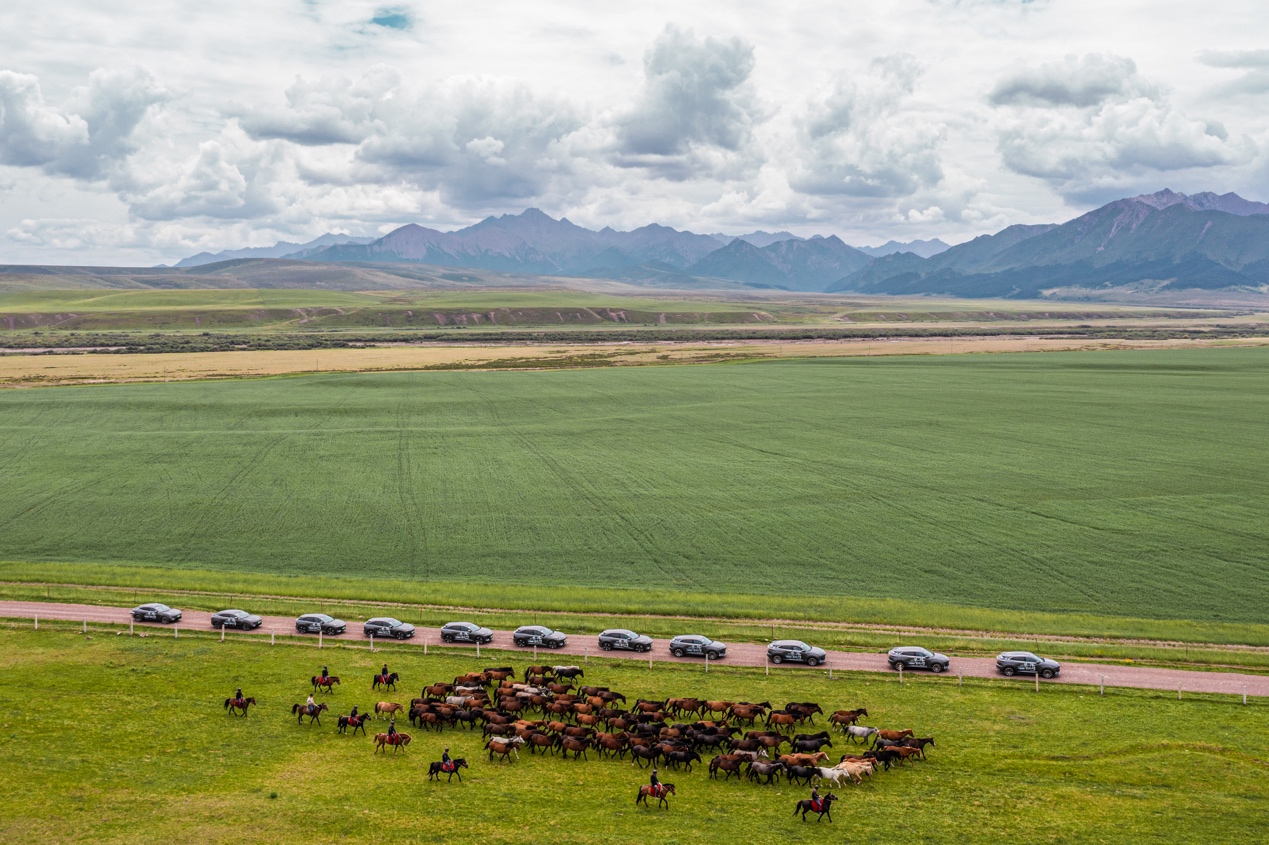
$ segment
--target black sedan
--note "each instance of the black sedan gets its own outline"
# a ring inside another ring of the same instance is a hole
[[[707,657],[714,660],[720,659],[726,656],[727,647],[725,643],[714,641],[702,635],[680,635],[673,638],[669,645],[669,650],[675,657],[694,656]]]
[[[944,655],[932,652],[924,648],[908,646],[891,649],[888,654],[888,661],[891,668],[896,669],[901,667],[905,669],[928,669],[935,673],[940,673],[950,668],[950,658]]]
[[[261,617],[238,609],[222,610],[213,615],[210,620],[213,628],[233,628],[245,630],[259,628],[263,621]]]
[[[811,646],[803,642],[794,640],[783,640],[770,643],[767,652],[768,659],[773,663],[778,664],[785,662],[800,662],[812,667],[820,665],[826,660],[827,654],[823,649]]]
[[[440,635],[443,642],[469,642],[485,644],[491,642],[493,638],[493,630],[481,627],[469,622],[451,622],[442,627]]]
[[[527,625],[517,628],[513,633],[513,641],[515,645],[523,647],[538,646],[549,648],[559,648],[566,644],[566,635],[543,626]]]
[[[182,619],[182,611],[160,603],[143,604],[131,610],[131,616],[135,621],[149,622],[174,623]]]
[[[346,622],[321,613],[302,615],[296,619],[296,630],[300,633],[321,633],[327,635],[336,635],[345,633],[347,629]]]
[[[649,637],[627,629],[609,629],[601,633],[598,638],[599,647],[604,650],[630,650],[638,652],[647,652],[652,648],[653,640]]]
[[[1060,671],[1060,664],[1056,661],[1038,656],[1029,652],[1018,651],[1003,653],[997,656],[996,661],[997,670],[1010,677],[1016,674],[1037,674],[1041,677],[1047,679],[1055,677]]]
[[[414,636],[415,628],[412,624],[402,622],[392,617],[376,617],[368,620],[364,623],[363,630],[365,635],[381,638],[391,637],[397,639],[406,639]]]

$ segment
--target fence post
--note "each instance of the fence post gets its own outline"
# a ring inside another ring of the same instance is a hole
[[[83,633],[87,634],[87,620],[85,619],[83,623]]]
[[[374,650],[374,636],[372,632],[369,636],[370,643],[369,649],[372,653]]]
[[[1180,684],[1178,687],[1178,701],[1182,700],[1182,690]]]
[[[1243,705],[1247,705],[1247,687],[1248,686],[1244,685],[1243,692]]]
[[[319,627],[319,642],[318,646],[321,650],[323,646],[323,632]]]
[[[225,627],[223,624],[221,627],[221,636],[220,641],[223,643],[225,639]]]
[[[426,656],[428,653],[428,643],[425,637],[423,640],[424,655]]]
[[[902,686],[903,682],[903,670],[904,664],[899,663],[898,667],[899,675],[899,682]]]
[[[478,641],[476,644],[476,655],[479,660],[480,657],[480,644]]]
[[[649,656],[648,663],[648,668],[651,670],[653,667],[653,659]]]
[[[134,628],[135,620],[130,617],[129,626],[129,632],[130,636],[134,636]]]
[[[1104,696],[1105,676],[1101,674],[1101,678],[1099,694]]]
[[[34,615],[34,630],[38,630],[38,615]]]
[[[958,686],[963,686],[963,670],[958,670]]]
[[[584,646],[584,663],[588,663],[588,646]]]
[[[533,659],[536,664],[537,656],[537,648],[536,644],[534,645],[533,646]]]
[[[705,672],[708,673],[709,671],[709,664],[710,658],[708,652],[705,655]]]
[[[275,643],[276,630],[271,628],[271,633],[270,631],[271,639],[271,646],[276,644]]]
[[[1040,676],[1038,670],[1035,675],[1035,691],[1038,692],[1039,690],[1039,684]]]
[[[179,627],[178,625],[174,625],[173,629],[174,635],[174,639],[178,639],[179,637]]]
[[[768,661],[765,665],[765,670],[766,670],[765,674],[769,677],[770,671],[770,664]]]

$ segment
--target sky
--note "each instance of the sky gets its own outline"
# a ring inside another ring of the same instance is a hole
[[[855,246],[936,237],[954,243],[1016,223],[1060,222],[1118,197],[1160,190],[1233,192],[1269,201],[1269,9],[1262,1],[1182,2],[1175,0],[812,0],[453,2],[329,0],[147,0],[49,0],[0,4],[0,263],[154,265],[195,253],[310,239],[327,231],[375,236],[411,222],[446,230],[532,206],[587,227],[629,229],[653,222],[704,233],[762,230],[836,234]]]

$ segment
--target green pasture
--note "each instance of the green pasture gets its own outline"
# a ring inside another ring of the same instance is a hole
[[[612,371],[353,374],[206,383],[27,389],[0,394],[0,560],[139,565],[189,571],[495,585],[503,603],[520,585],[647,591],[647,612],[660,612],[658,597],[769,596],[774,613],[805,596],[810,607],[830,597],[1041,613],[1267,624],[1269,349],[808,360]]]
[[[369,738],[337,735],[335,714],[383,700],[407,701],[423,684],[487,665],[526,664],[521,655],[426,656],[413,646],[324,648],[231,637],[224,645],[208,632],[155,633],[142,640],[95,628],[88,640],[75,626],[43,624],[38,632],[8,624],[0,630],[2,789],[11,798],[0,805],[0,838],[8,842],[165,842],[181,839],[216,842],[452,842],[461,837],[487,843],[644,841],[682,843],[868,841],[1171,842],[1257,841],[1269,806],[1265,780],[1269,740],[1264,704],[1216,696],[1176,699],[1163,693],[1116,691],[1100,697],[1096,689],[999,681],[958,684],[954,678],[907,679],[859,673],[830,681],[824,672],[717,668],[707,675],[697,666],[647,668],[615,660],[586,663],[586,680],[638,696],[694,695],[737,700],[812,700],[829,709],[866,706],[870,725],[911,728],[937,739],[928,761],[879,775],[873,783],[843,787],[831,829],[792,818],[793,804],[807,788],[709,780],[706,771],[662,773],[679,791],[669,811],[634,807],[635,790],[648,776],[627,762],[523,756],[512,764],[488,762],[478,735],[454,730],[437,736],[400,724],[415,740],[402,756],[375,755]],[[346,681],[325,699],[333,710],[320,726],[298,726],[288,711],[309,692],[308,678],[324,664]],[[446,746],[472,763],[463,784],[427,783],[426,767]],[[385,659],[406,681],[397,694],[370,693],[369,676]],[[247,719],[226,716],[221,702],[240,685],[261,704]]]

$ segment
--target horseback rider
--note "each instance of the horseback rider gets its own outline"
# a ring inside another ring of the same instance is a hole
[[[358,705],[353,705],[349,718],[355,720],[358,716]]]
[[[449,752],[449,748],[446,747],[443,752],[441,761],[442,765],[442,771],[449,772],[453,771],[453,764]]]
[[[388,730],[389,741],[394,741],[394,738],[398,735],[395,726],[395,716],[393,716],[390,721],[389,725]]]
[[[243,702],[245,699],[242,688],[240,687],[236,689],[235,700],[237,702]]]
[[[311,713],[315,709],[316,705],[314,697],[312,694],[309,694],[307,698],[306,706]]]
[[[811,793],[812,808],[814,812],[819,812],[822,805],[822,799],[817,788],[813,787]]]
[[[661,797],[662,786],[658,776],[658,770],[654,767],[651,772],[650,782],[652,790],[652,794],[657,797]]]
[[[329,677],[328,667],[323,665],[320,676],[322,681],[326,681]]]
[[[381,677],[384,683],[386,683],[389,675],[387,663],[384,663],[381,672]]]

